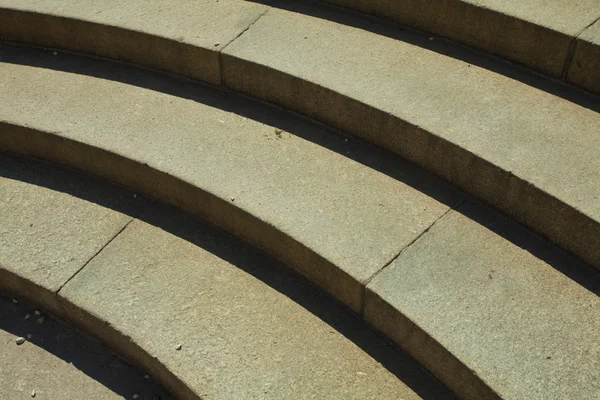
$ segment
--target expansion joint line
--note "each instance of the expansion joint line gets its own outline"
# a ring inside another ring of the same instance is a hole
[[[95,253],[85,262],[83,266],[76,271],[73,275],[56,290],[55,294],[57,294],[76,276],[93,260],[95,259],[97,255],[101,252],[117,237],[136,219],[133,217],[114,235]]]
[[[223,63],[222,54],[225,49],[239,38],[245,33],[254,25],[265,15],[270,11],[272,7],[269,7],[261,14],[251,23],[243,30],[230,41],[223,46],[221,48],[218,52],[219,72],[220,70],[221,86],[226,87],[224,78],[223,73]]]
[[[562,74],[561,79],[566,81],[568,72],[569,72],[574,55],[576,48],[576,44],[579,37],[588,29],[593,25],[599,21],[600,21],[600,16],[594,20],[586,26],[579,31],[572,39],[570,43]]]
[[[360,315],[364,318],[365,296],[366,292],[366,288],[369,284],[374,279],[384,270],[396,260],[405,252],[415,243],[425,235],[441,220],[449,213],[457,208],[462,202],[461,199],[458,203],[453,206],[448,208],[445,212],[432,223],[416,237],[404,247],[394,256],[377,271],[373,275],[363,282],[362,288],[361,305],[361,310]]]

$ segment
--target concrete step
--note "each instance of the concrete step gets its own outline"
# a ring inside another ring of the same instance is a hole
[[[283,261],[362,316],[403,347],[461,398],[549,399],[594,397],[597,392],[598,369],[598,272],[498,214],[479,205],[432,176],[388,154],[364,146],[329,129],[283,111],[211,88],[104,61],[3,46],[2,89],[12,101],[0,103],[2,147],[90,172],[193,212]],[[0,262],[4,269],[3,285],[70,317],[147,367],[174,393],[193,398],[182,378],[205,382],[215,378],[211,371],[190,377],[175,348],[192,332],[186,327],[170,337],[166,330],[177,321],[195,321],[203,300],[211,304],[211,319],[232,312],[226,300],[245,291],[223,287],[224,298],[213,291],[207,278],[194,274],[201,255],[188,256],[189,244],[176,245],[179,228],[169,228],[168,221],[190,218],[161,217],[162,212],[142,211],[148,207],[141,198],[120,191],[99,203],[116,212],[107,217],[93,205],[78,212],[59,188],[53,207],[35,205],[36,196],[20,183],[44,176],[44,168],[38,168],[27,177],[2,183],[3,194],[16,201],[0,203],[5,221]],[[29,218],[28,201],[48,219],[39,229]],[[268,299],[259,297],[262,307],[239,308],[250,316],[254,308],[262,310],[256,317],[265,318]],[[182,228],[181,235],[197,245],[206,242],[192,234],[195,228]],[[429,268],[422,268],[429,281],[412,269],[422,258]],[[144,336],[154,331],[161,336],[160,346]],[[154,315],[141,314],[155,305],[166,304]],[[502,302],[509,300],[516,317],[509,316]],[[541,353],[557,362],[540,366]],[[525,324],[517,317],[530,314],[535,324]],[[275,319],[292,324],[285,311]],[[457,281],[434,279],[441,272]],[[91,224],[90,233],[83,233],[82,221]],[[224,322],[213,329],[234,329]],[[398,266],[408,263],[406,278]],[[225,272],[218,282],[233,280]],[[428,242],[432,251],[417,251]],[[225,353],[222,341],[213,348]],[[519,343],[519,351],[509,351],[513,343]],[[431,310],[424,305],[424,298],[432,301]],[[132,252],[132,261],[119,261]],[[97,212],[102,224],[89,216]],[[547,379],[554,379],[558,385],[547,385]],[[216,255],[227,260],[226,250]],[[454,293],[444,284],[460,288]],[[208,251],[217,245],[208,240]],[[221,269],[208,271],[218,277]]]
[[[23,302],[0,295],[0,352],[2,356],[0,366],[0,398],[8,400],[19,399],[72,399],[111,400],[115,399],[166,400],[175,399],[142,371],[136,369],[122,360],[99,342]],[[25,343],[17,344],[19,338],[25,339]]]
[[[491,0],[453,0],[430,2],[421,0],[397,1],[377,0],[324,0],[327,2],[386,19],[447,38],[523,64],[535,70],[556,78],[564,78],[588,90],[600,92],[600,52],[600,40],[589,42],[594,30],[591,26],[600,19],[600,3],[595,0],[576,1],[552,0],[503,1]],[[572,61],[573,54],[576,61]]]
[[[149,66],[215,84],[274,103],[310,117],[392,151],[443,178],[472,195],[492,205],[596,267],[600,269],[600,103],[598,98],[439,40],[401,30],[398,26],[359,16],[313,2],[275,1],[262,4],[241,1],[193,2],[183,0],[167,8],[157,1],[111,5],[110,9],[98,2],[48,2],[3,0],[0,28],[6,40],[67,49]],[[595,63],[593,50],[578,41],[574,58],[583,71],[598,71],[585,63]],[[585,31],[582,40],[594,41],[595,26]]]
[[[152,378],[168,387],[180,399],[206,399],[454,399],[452,395],[405,354],[383,341],[347,310],[320,293],[317,289],[270,258],[219,230],[186,214],[84,176],[52,166],[12,156],[0,156],[0,214],[3,219],[0,252],[0,289],[33,301],[91,333],[147,372]],[[10,336],[10,353],[32,349],[39,337],[35,332],[33,339],[19,348]],[[25,360],[4,357],[1,368],[16,369]],[[123,221],[117,232],[102,223],[106,220]],[[56,260],[77,260],[77,269]],[[11,388],[0,376],[0,393]],[[93,388],[72,379],[86,390]],[[111,233],[108,241],[102,232]],[[10,285],[18,279],[21,285]],[[79,258],[85,250],[87,258]]]

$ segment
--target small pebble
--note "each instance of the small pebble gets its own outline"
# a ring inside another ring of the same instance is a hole
[[[346,142],[348,142],[348,139],[346,138],[343,140]]]
[[[220,46],[220,42],[217,42],[213,45],[216,47]]]
[[[36,391],[34,390],[32,390],[31,395],[31,396],[33,399],[36,395]]]
[[[17,345],[21,345],[25,342],[25,338],[21,337],[17,337],[15,341]]]
[[[433,37],[429,37],[429,40],[432,41],[435,39]]]
[[[44,318],[43,316],[41,317],[36,321],[41,324],[42,323],[44,322]]]
[[[182,349],[182,345],[180,344],[179,343],[176,347],[176,350],[181,350]]]
[[[145,375],[144,376],[145,379],[149,379],[151,377],[147,374]]]
[[[26,335],[27,339],[30,340],[33,338],[33,334],[30,333]]]
[[[20,302],[15,298],[13,298],[12,301],[14,304],[18,304]]]
[[[55,51],[53,53],[53,55],[57,56],[55,55],[59,54]]]
[[[29,313],[25,315],[24,319],[26,320],[30,318],[31,316]]]
[[[231,197],[231,201],[234,202],[235,200],[235,198],[233,197]]]
[[[137,198],[137,194],[134,193],[133,196],[135,198]]]
[[[42,313],[38,310],[35,310],[34,313],[35,315],[39,315]]]
[[[139,395],[138,394],[134,394],[133,397],[133,399],[138,399],[139,397]]]

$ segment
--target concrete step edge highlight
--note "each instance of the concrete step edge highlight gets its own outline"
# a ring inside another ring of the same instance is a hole
[[[600,269],[600,221],[579,206],[571,203],[520,176],[509,168],[499,166],[469,148],[445,139],[437,132],[421,128],[419,124],[396,117],[378,107],[323,86],[318,82],[284,70],[273,64],[257,62],[241,55],[252,51],[245,44],[265,19],[265,13],[276,18],[288,12],[265,8],[254,11],[248,25],[224,46],[218,41],[213,48],[196,46],[170,35],[165,38],[147,32],[117,28],[94,21],[89,21],[35,12],[4,8],[0,14],[4,31],[1,36],[6,40],[43,46],[59,47],[153,67],[211,83],[223,85],[229,89],[271,102],[330,125],[396,153],[424,168],[437,174],[468,193],[498,208],[580,258]],[[313,96],[328,99],[336,108],[314,109]],[[109,38],[108,45],[98,46],[96,39],[101,34]],[[403,132],[403,141],[394,137],[397,131]],[[137,45],[142,38],[147,44],[141,47]],[[143,52],[149,45],[155,52]],[[265,41],[261,37],[259,41],[261,46]],[[357,116],[363,124],[356,123]],[[293,14],[304,20],[301,14]],[[64,37],[63,31],[71,33]]]
[[[571,61],[574,44],[579,47],[574,51],[578,58],[583,55],[579,45],[583,42],[580,37],[592,24],[600,18],[600,7],[592,1],[574,5],[580,8],[574,17],[570,15],[573,4],[562,1],[547,2],[530,5],[523,1],[523,8],[511,3],[504,5],[492,2],[475,2],[467,0],[461,0],[434,2],[424,2],[420,0],[393,2],[382,0],[323,0],[329,3],[359,12],[372,15],[450,39],[458,42],[519,63],[554,78],[564,79],[589,91],[600,93],[597,83],[600,78],[598,70],[590,67],[600,62],[600,45],[590,43],[585,51],[587,60],[584,67],[582,60],[577,68]],[[573,19],[568,22],[556,20],[555,15],[568,16]]]

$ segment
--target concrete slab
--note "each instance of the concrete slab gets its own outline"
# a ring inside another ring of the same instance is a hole
[[[596,93],[600,93],[600,20],[583,32],[577,39],[574,53],[568,75],[568,81],[574,84],[584,87],[589,90]]]
[[[148,353],[148,366],[152,374],[161,376],[157,363],[171,371],[201,399],[414,399],[421,398],[366,352],[382,354],[391,364],[384,362],[391,370],[406,358],[360,327],[354,318],[297,277],[285,272],[280,265],[222,232],[165,207],[156,207],[131,224],[82,271],[61,290],[60,295],[84,312],[77,319],[97,335],[115,345],[113,330],[123,333],[126,352],[138,346]],[[408,373],[429,398],[452,398],[418,369]],[[399,367],[409,372],[411,363]],[[346,335],[362,345],[363,350]],[[96,323],[97,319],[111,324]]]
[[[467,62],[440,54],[444,50],[421,47],[422,38],[411,33],[394,31],[348,16],[357,27],[335,22],[337,11],[318,6],[298,5],[287,10],[273,8],[223,52],[223,76],[227,87],[258,97],[327,123],[388,149],[438,174],[469,193],[499,208],[600,269],[600,113],[576,103]]]
[[[132,197],[130,193],[101,183],[92,177],[74,176],[61,169],[44,163],[30,161],[8,155],[0,155],[0,234],[0,290],[25,293],[28,298],[44,298],[50,309],[54,303],[53,294],[76,273],[109,241],[135,216],[141,201]],[[109,194],[108,201],[98,204],[96,200]]]
[[[0,103],[0,119],[5,123],[2,145],[14,152],[45,158],[105,177],[197,213],[217,225],[247,240],[290,265],[358,312],[361,308],[362,284],[440,217],[461,196],[437,179],[396,158],[376,152],[318,125],[267,106],[227,95],[223,92],[132,68],[83,58],[37,54],[30,58],[9,57],[4,45],[4,62],[0,66],[0,89],[12,101]],[[42,63],[45,68],[26,66],[28,62]]]
[[[600,275],[516,225],[475,204],[467,204],[456,212],[452,210],[368,285],[365,308],[365,319],[407,349],[443,381],[451,383],[451,388],[461,397],[467,399],[596,399],[600,389]]]
[[[39,317],[34,314],[35,309],[20,302],[14,305],[10,298],[2,296],[0,300],[0,352],[2,359],[0,366],[0,399],[30,399],[34,390],[36,399],[130,399],[137,394],[140,399],[166,400],[174,398],[150,379],[144,379],[144,372],[135,369],[124,362],[97,341],[66,325],[57,321],[45,314],[43,323],[37,323]],[[28,338],[23,345],[17,345],[14,340],[19,337]],[[23,317],[28,314],[32,316],[27,319]]]
[[[483,50],[526,65],[534,69],[555,77],[561,77],[568,56],[571,40],[600,16],[600,4],[595,0],[572,1],[564,0],[448,0],[440,1],[412,0],[397,2],[385,0],[327,0],[325,1],[374,15],[458,41]]]
[[[216,84],[220,82],[218,51],[247,29],[269,7],[257,3],[238,0],[198,1],[182,0],[168,1],[152,0],[99,2],[91,0],[62,0],[47,2],[32,0],[1,0],[0,5],[0,36],[3,40],[76,51],[138,64],[168,71]]]

